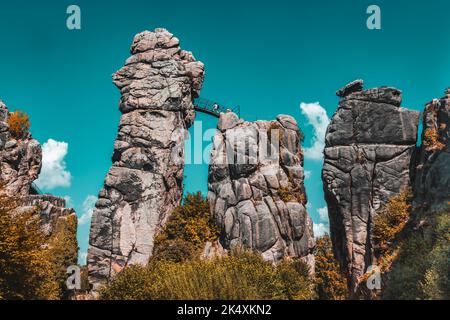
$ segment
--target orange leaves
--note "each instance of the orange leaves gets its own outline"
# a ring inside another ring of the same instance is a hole
[[[28,134],[30,126],[29,118],[27,114],[21,111],[17,111],[10,114],[7,121],[7,123],[10,131],[13,136],[18,139],[24,138]]]

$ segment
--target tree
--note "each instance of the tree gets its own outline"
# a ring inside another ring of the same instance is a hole
[[[49,251],[52,267],[52,271],[58,284],[59,296],[63,299],[68,299],[71,293],[67,289],[66,284],[67,276],[67,269],[69,266],[77,264],[78,248],[76,236],[77,228],[77,222],[76,215],[72,214],[64,217],[59,217],[56,223],[53,233],[50,238],[48,243]]]
[[[8,126],[11,133],[15,138],[20,139],[26,137],[29,132],[30,125],[29,118],[27,114],[21,111],[18,111],[10,113],[7,122]]]
[[[46,237],[41,228],[40,219],[35,208],[25,210],[19,207],[16,199],[6,196],[0,191],[0,299],[59,299],[57,283],[53,273],[53,267],[49,257],[49,250],[46,241]]]
[[[218,230],[210,213],[208,201],[199,192],[193,194],[189,194],[185,197],[183,205],[175,209],[163,229],[160,235],[156,236],[154,254],[157,258],[166,259],[177,262],[182,261],[191,257],[209,241],[215,241],[218,236]]]
[[[422,223],[417,227],[417,221],[413,221],[415,226],[408,229],[399,242],[396,249],[398,251],[392,264],[386,275],[386,283],[382,298],[387,299],[406,299],[410,300],[425,299],[442,299],[446,300],[450,299],[450,208],[439,212],[427,213],[427,216],[421,218]]]
[[[344,300],[348,298],[348,291],[347,280],[340,270],[339,264],[335,258],[333,253],[331,241],[329,235],[325,235],[316,240],[315,257],[315,278],[317,289],[318,298],[322,300]]]

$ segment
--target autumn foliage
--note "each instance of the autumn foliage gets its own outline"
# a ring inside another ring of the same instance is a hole
[[[427,150],[431,151],[434,150],[442,150],[445,148],[445,144],[443,144],[440,140],[440,136],[438,130],[431,128],[429,128],[425,130],[424,135],[423,142]]]
[[[7,122],[9,129],[9,130],[14,137],[18,139],[24,138],[28,134],[30,127],[30,123],[29,118],[27,114],[21,111],[17,111],[9,114],[9,116]]]
[[[59,293],[58,286],[53,273],[53,266],[49,257],[51,252],[46,245],[46,237],[41,228],[39,216],[34,209],[24,210],[20,210],[15,199],[0,194],[0,299],[16,300],[21,299],[59,299]]]
[[[376,217],[375,216],[374,223],[373,237],[376,247],[376,252],[378,256],[385,254],[395,246],[393,244],[398,235],[404,228],[410,216],[411,206],[410,202],[412,196],[411,191],[404,191],[390,199],[386,205]]]
[[[331,239],[330,239],[329,235],[324,235],[316,240],[315,257],[315,283],[316,281],[318,299],[323,300],[345,300],[348,296],[348,290],[347,281],[340,269],[338,262],[335,258],[332,249]]]

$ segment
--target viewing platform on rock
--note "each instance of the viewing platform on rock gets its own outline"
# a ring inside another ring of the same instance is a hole
[[[227,107],[219,103],[206,99],[200,97],[194,100],[194,109],[199,112],[200,112],[219,118],[221,112],[225,113],[226,112],[233,112],[238,115],[239,118],[240,116],[240,106],[232,107],[234,108]]]

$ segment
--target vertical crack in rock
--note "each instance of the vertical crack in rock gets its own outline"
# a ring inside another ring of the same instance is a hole
[[[341,98],[339,105],[328,127],[325,139],[324,162],[322,176],[330,220],[330,231],[335,254],[348,277],[350,290],[355,293],[361,277],[374,259],[372,239],[373,220],[380,208],[392,197],[410,185],[410,172],[411,158],[415,149],[419,113],[405,109],[400,107],[402,96],[400,91],[394,88],[386,87],[363,90],[363,81],[358,79],[336,92]]]
[[[39,212],[42,225],[42,230],[48,235],[52,234],[59,219],[76,218],[75,210],[69,208],[65,208],[66,203],[64,199],[47,194],[41,195],[32,184],[38,177],[42,166],[42,150],[39,142],[32,138],[31,134],[27,133],[25,137],[17,138],[11,133],[8,125],[9,111],[5,104],[0,99],[0,182],[4,184],[4,192],[9,196],[17,197],[19,206],[18,210],[26,210],[35,207],[39,208]]]
[[[314,258],[311,252],[315,246],[312,221],[306,210],[306,197],[304,185],[303,155],[300,146],[300,132],[294,118],[284,115],[279,116],[273,121],[244,122],[231,112],[221,114],[218,126],[218,131],[214,137],[209,169],[208,188],[208,199],[211,211],[221,230],[220,240],[223,247],[228,250],[237,247],[245,247],[260,251],[264,259],[275,263],[286,257],[302,257],[314,273]]]
[[[145,31],[136,35],[131,48],[131,57],[126,60],[125,66],[113,75],[113,82],[121,90],[120,109],[122,113],[112,159],[113,163],[106,177],[93,213],[90,234],[88,257],[89,280],[93,285],[94,291],[128,264],[145,264],[152,254],[154,238],[173,210],[181,202],[184,161],[184,131],[191,126],[195,117],[193,99],[198,97],[203,81],[204,67],[202,63],[195,60],[191,53],[180,49],[179,40],[165,29],[157,29],[153,32]]]

